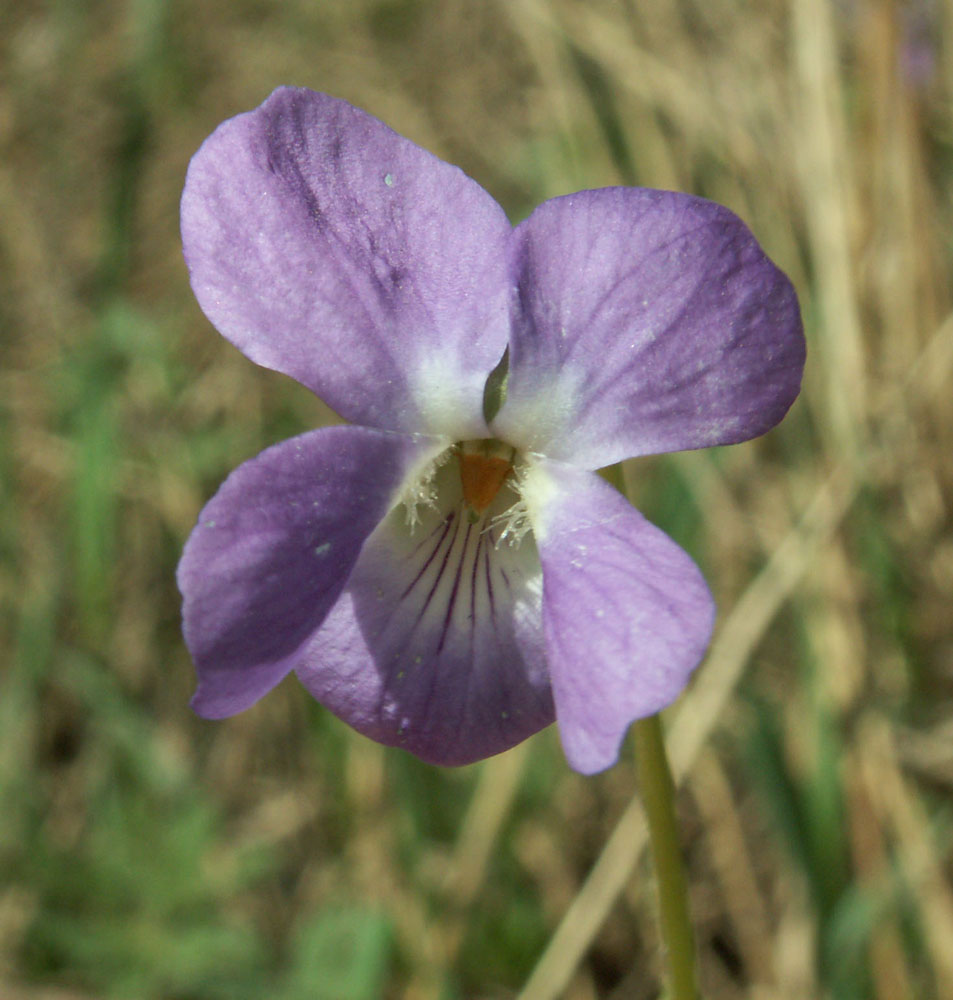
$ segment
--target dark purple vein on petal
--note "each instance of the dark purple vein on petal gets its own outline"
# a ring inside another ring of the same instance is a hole
[[[478,581],[478,573],[481,551],[484,541],[484,532],[480,531],[477,535],[476,547],[474,556],[470,582],[470,611],[469,618],[470,624],[471,646],[473,641],[473,635],[476,623],[476,596]]]
[[[439,586],[459,534],[459,527],[460,523],[455,514],[451,514],[447,521],[455,521],[455,528],[454,533],[447,548],[432,585],[424,601],[422,606],[419,610],[418,621],[422,621],[428,609],[434,594]],[[428,560],[428,564],[433,557],[432,555]],[[436,548],[434,554],[436,554]]]
[[[462,548],[457,563],[455,577],[448,602],[440,637],[437,648],[438,653],[442,651],[453,615],[463,569],[473,530],[473,526],[467,523]]]
[[[432,550],[415,577],[401,594],[399,599],[402,600],[410,594],[425,573],[440,550],[456,518],[456,513],[451,511],[443,522],[443,529]],[[421,542],[410,556],[411,559],[419,552],[425,541],[429,540],[439,529],[439,525],[428,537]],[[451,539],[448,551],[453,545],[455,535]],[[427,601],[429,602],[429,595]]]
[[[492,582],[490,561],[491,553],[494,548],[494,544],[488,544],[484,550],[484,557],[485,579],[488,599],[490,610],[491,620],[496,628],[496,609]],[[493,543],[492,534],[490,533],[488,542]]]

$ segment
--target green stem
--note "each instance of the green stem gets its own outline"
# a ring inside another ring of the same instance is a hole
[[[693,932],[688,909],[686,878],[679,844],[674,805],[674,785],[666,757],[660,717],[656,715],[635,722],[634,729],[638,781],[647,816],[656,874],[662,938],[668,963],[668,1000],[698,1000]]]

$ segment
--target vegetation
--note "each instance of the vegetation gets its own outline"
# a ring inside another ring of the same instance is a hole
[[[289,680],[256,707],[225,723],[202,722],[188,710],[194,675],[180,636],[174,566],[199,509],[230,469],[271,442],[336,418],[296,383],[250,364],[212,330],[193,300],[178,245],[177,203],[188,158],[221,119],[256,106],[279,83],[304,85],[352,100],[474,176],[519,220],[540,200],[575,189],[623,183],[685,190],[724,202],[744,218],[800,291],[810,351],[804,392],[786,421],[763,440],[727,449],[628,462],[623,470],[632,500],[701,562],[721,607],[715,643],[693,686],[667,717],[706,1000],[943,1000],[953,995],[953,627],[953,316],[950,312],[953,24],[944,5],[913,1],[751,0],[283,0],[134,0],[3,3],[0,67],[0,996],[9,1000],[528,1000],[657,997],[660,964],[650,872],[632,759],[591,780],[568,771],[553,731],[483,765],[443,772],[354,736]]]

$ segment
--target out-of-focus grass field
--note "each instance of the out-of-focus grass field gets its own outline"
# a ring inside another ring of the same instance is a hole
[[[333,418],[302,386],[252,365],[215,333],[192,299],[180,254],[176,207],[188,158],[220,120],[255,106],[279,83],[305,85],[349,99],[473,175],[519,220],[539,201],[570,190],[622,183],[688,190],[738,211],[799,288],[810,349],[804,392],[784,424],[762,440],[733,448],[629,463],[624,471],[633,500],[701,562],[720,604],[719,628],[708,660],[667,720],[707,1000],[950,1000],[953,986],[953,332],[948,280],[953,262],[953,7],[941,0],[652,0],[353,0],[343,1],[2,0],[0,21],[0,1000],[453,1000],[658,997],[659,956],[651,877],[631,758],[592,780],[569,772],[552,730],[498,759],[457,771],[438,770],[354,736],[290,680],[243,716],[213,724],[190,714],[193,671],[180,637],[174,564],[200,507],[230,469],[270,443]]]

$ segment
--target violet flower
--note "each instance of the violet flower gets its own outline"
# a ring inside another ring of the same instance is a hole
[[[472,180],[352,105],[308,90],[282,88],[256,110],[222,123],[191,161],[182,202],[183,244],[195,295],[212,324],[254,362],[294,377],[352,424],[318,429],[269,448],[234,471],[202,512],[179,565],[185,636],[200,677],[193,708],[208,719],[228,716],[249,707],[291,671],[322,704],[363,734],[441,765],[470,763],[513,746],[556,719],[570,766],[589,774],[613,764],[629,723],[666,707],[682,690],[708,644],[714,616],[711,595],[693,560],[593,471],[628,457],[744,441],[767,430],[782,418],[798,393],[805,351],[795,292],[739,219],[719,205],[683,194],[629,187],[587,191],[547,201],[514,229],[497,203]]]

